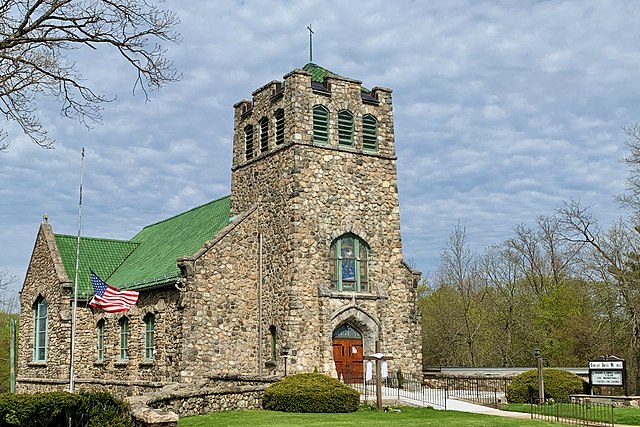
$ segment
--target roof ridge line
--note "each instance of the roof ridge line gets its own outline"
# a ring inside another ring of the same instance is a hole
[[[164,219],[148,225],[144,226],[140,231],[144,230],[150,227],[157,225],[175,218],[205,206],[213,203],[218,202],[226,198],[230,198],[231,196],[230,194],[219,198],[202,204]]]
[[[88,236],[84,236],[80,236],[81,239],[101,241],[124,243],[139,245],[141,243],[133,241],[121,239],[105,238]],[[78,235],[71,235],[59,233],[54,233],[54,236],[57,237],[70,238],[77,239]]]

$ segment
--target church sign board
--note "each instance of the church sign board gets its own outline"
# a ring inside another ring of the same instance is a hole
[[[624,359],[621,359],[614,356],[605,356],[589,361],[589,378],[591,386],[618,386],[625,387],[626,391],[626,364]]]

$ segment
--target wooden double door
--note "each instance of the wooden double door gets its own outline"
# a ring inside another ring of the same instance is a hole
[[[361,383],[363,380],[363,343],[362,339],[352,338],[343,338],[335,337],[333,340],[333,353],[338,377],[346,383]]]

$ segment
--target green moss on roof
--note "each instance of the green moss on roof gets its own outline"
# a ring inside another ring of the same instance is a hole
[[[89,276],[89,269],[93,270],[110,285],[123,289],[138,289],[173,280],[179,276],[179,270],[176,262],[177,258],[192,255],[229,223],[230,195],[210,202],[151,225],[145,227],[129,241],[122,241],[82,237],[81,243],[81,256],[79,288],[92,292]],[[56,241],[67,273],[72,280],[75,273],[75,236],[56,235]]]

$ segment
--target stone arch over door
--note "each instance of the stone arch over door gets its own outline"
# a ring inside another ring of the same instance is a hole
[[[362,336],[364,355],[374,354],[375,350],[375,343],[379,336],[380,323],[376,318],[361,308],[351,304],[350,306],[342,308],[334,312],[331,317],[331,328],[329,332],[329,338],[332,338],[333,332],[343,324],[349,324],[360,332]]]

